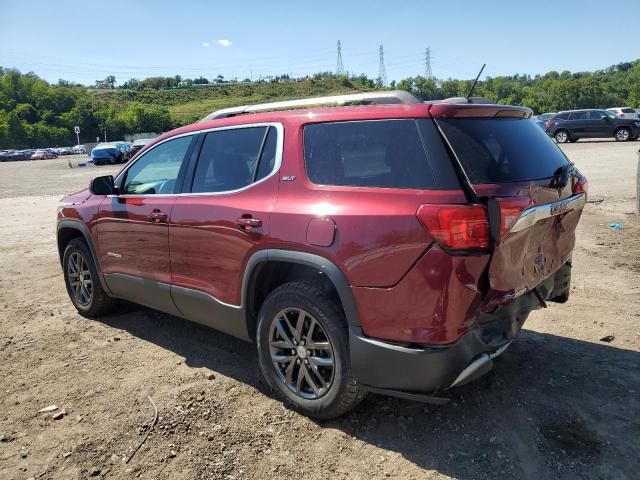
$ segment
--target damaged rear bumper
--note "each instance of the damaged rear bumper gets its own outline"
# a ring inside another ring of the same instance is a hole
[[[464,384],[477,378],[491,370],[494,358],[503,353],[517,335],[531,311],[544,306],[545,302],[566,297],[569,289],[571,265],[567,263],[556,273],[538,285],[536,289],[528,292],[507,304],[501,305],[491,312],[480,317],[476,325],[456,342],[447,346],[403,345],[366,337],[361,329],[352,327],[350,331],[350,351],[353,375],[359,383],[375,392],[398,396],[417,393],[433,393]]]

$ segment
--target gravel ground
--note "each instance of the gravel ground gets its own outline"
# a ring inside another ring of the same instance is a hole
[[[601,204],[588,204],[579,229],[571,301],[532,313],[521,335],[485,378],[451,392],[453,402],[439,407],[371,395],[353,412],[335,421],[315,422],[290,411],[272,399],[258,372],[253,346],[189,322],[129,304],[97,322],[84,319],[75,312],[66,296],[56,250],[54,230],[57,201],[63,194],[84,188],[92,176],[116,172],[117,167],[67,167],[86,157],[0,164],[0,210],[4,224],[0,238],[0,479],[55,478],[252,479],[256,478],[455,479],[523,478],[528,479],[638,479],[640,426],[640,223],[633,213],[637,143],[580,142],[562,147],[590,179],[590,194],[605,197]],[[147,434],[155,414],[149,396],[157,407],[159,416],[143,446],[128,463],[124,461]],[[624,232],[607,227],[611,220],[625,225]],[[53,412],[38,412],[49,405],[58,406]],[[610,343],[599,340],[609,335],[614,337]]]

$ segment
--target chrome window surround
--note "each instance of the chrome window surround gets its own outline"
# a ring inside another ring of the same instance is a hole
[[[114,180],[116,185],[129,168],[158,146],[173,139],[219,131],[235,129],[259,127],[274,127],[277,132],[276,152],[273,170],[268,175],[257,181],[238,189],[219,192],[202,192],[194,193],[188,192],[184,193],[162,194],[132,194],[110,195],[107,197],[132,198],[137,198],[145,196],[150,197],[164,197],[197,196],[222,195],[236,193],[245,190],[265,181],[278,172],[281,166],[283,153],[284,133],[284,128],[281,123],[273,122],[265,122],[261,123],[253,123],[205,129],[173,136],[163,140],[154,145],[142,155],[133,162],[120,171]],[[184,161],[190,161],[190,158]]]

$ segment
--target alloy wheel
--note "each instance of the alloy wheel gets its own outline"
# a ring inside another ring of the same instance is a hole
[[[558,131],[555,136],[557,142],[560,143],[565,143],[568,139],[568,135],[566,131],[562,130],[560,131]]]
[[[271,322],[269,333],[269,346],[272,363],[280,379],[291,392],[305,399],[318,399],[328,392],[334,380],[335,366],[335,358],[331,342],[323,327],[310,313],[298,308],[288,308],[279,312]]]
[[[616,140],[621,141],[626,141],[628,140],[630,135],[628,130],[624,129],[621,129],[616,132]]]
[[[93,286],[91,274],[87,262],[79,252],[75,252],[70,255],[68,263],[67,270],[70,288],[73,294],[74,300],[77,305],[86,306],[90,304],[93,294]]]

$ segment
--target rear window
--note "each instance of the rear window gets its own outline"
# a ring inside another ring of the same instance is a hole
[[[304,143],[305,165],[309,179],[315,184],[345,186],[416,189],[460,189],[453,167],[435,128],[430,120],[399,119],[393,120],[362,121],[310,124],[304,128]]]
[[[560,113],[553,117],[553,119],[558,120],[567,120],[569,117],[569,113],[567,112],[563,113]]]
[[[569,162],[560,150],[535,123],[511,118],[472,119],[468,118],[453,118],[451,119],[438,119],[438,123],[447,137],[469,178],[472,184],[515,182],[549,178],[561,167]]]

